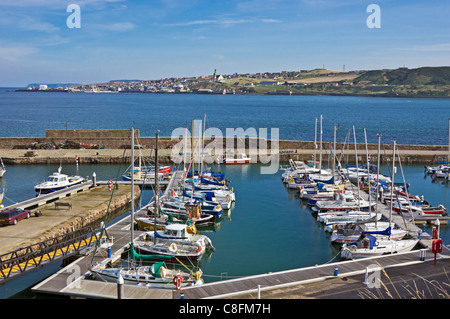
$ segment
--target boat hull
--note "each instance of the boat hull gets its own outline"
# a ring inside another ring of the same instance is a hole
[[[369,257],[386,255],[404,252],[410,251],[414,248],[418,241],[419,240],[400,240],[389,242],[389,245],[380,244],[380,246],[372,248],[353,248],[357,246],[349,245],[351,246],[344,245],[341,251],[341,257],[344,259],[354,259],[365,258]]]

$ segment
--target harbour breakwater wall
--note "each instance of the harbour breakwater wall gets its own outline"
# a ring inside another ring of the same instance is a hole
[[[131,130],[46,130],[46,137],[0,137],[0,154],[5,164],[14,165],[39,164],[73,164],[77,156],[78,163],[106,163],[104,164],[130,163],[131,157]],[[315,152],[317,161],[319,157],[319,142],[315,151],[314,141],[301,141],[285,140],[273,141],[262,138],[239,137],[225,138],[213,138],[205,137],[204,144],[209,147],[207,152],[212,158],[205,158],[205,162],[212,163],[217,157],[232,156],[242,149],[252,158],[252,162],[266,162],[258,160],[260,155],[270,154],[277,155],[280,162],[286,162],[290,159],[307,161],[313,159]],[[401,159],[404,163],[430,164],[436,162],[447,161],[450,156],[449,147],[445,145],[397,145]],[[182,155],[183,142],[182,137],[175,139],[168,137],[159,137],[158,144],[159,154],[158,159],[161,164],[173,164],[173,154]],[[154,157],[155,137],[140,137],[139,130],[135,130],[136,145],[142,150],[143,156]],[[350,164],[356,162],[354,143],[336,143],[336,155]],[[324,162],[331,158],[333,147],[333,142],[322,142],[322,158]],[[382,163],[392,157],[392,144],[383,144],[380,155]],[[366,144],[357,142],[358,161],[366,161]],[[377,155],[378,144],[367,144],[368,152],[372,157]],[[188,141],[187,153],[190,154],[191,137]],[[194,138],[193,145],[198,144],[198,138]],[[195,163],[199,160],[194,158]]]

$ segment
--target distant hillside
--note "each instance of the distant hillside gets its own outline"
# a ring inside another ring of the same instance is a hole
[[[136,80],[138,79],[133,80],[127,79],[123,79],[121,80],[113,80],[109,81],[109,83],[120,82],[126,82],[124,83],[133,82],[139,82],[143,80]]]
[[[401,68],[393,70],[375,70],[366,72],[354,80],[354,84],[365,85],[385,85],[383,84],[392,85],[450,85],[450,67],[423,67],[415,69]]]

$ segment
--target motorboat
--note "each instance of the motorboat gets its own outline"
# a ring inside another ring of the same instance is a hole
[[[80,176],[70,176],[61,173],[61,165],[56,173],[55,172],[47,178],[44,182],[37,185],[34,188],[38,195],[43,194],[47,194],[76,185],[86,182],[84,178]]]
[[[445,216],[447,209],[442,205],[436,206],[438,207],[433,207],[429,205],[418,205],[411,202],[404,198],[399,198],[398,200],[394,200],[392,204],[392,208],[394,212],[400,213],[400,211],[403,215],[415,218],[418,217],[438,217]]]
[[[250,163],[251,158],[250,158],[244,153],[238,153],[234,159],[234,157],[232,158],[227,157],[223,159],[223,163],[228,164],[226,165],[239,164],[246,164]]]

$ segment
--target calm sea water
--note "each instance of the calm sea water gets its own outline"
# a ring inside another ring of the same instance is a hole
[[[401,99],[377,98],[282,96],[164,95],[152,94],[75,94],[53,93],[19,93],[2,90],[0,94],[0,136],[45,136],[45,129],[63,129],[66,122],[69,129],[128,129],[132,126],[140,130],[142,136],[151,136],[159,129],[162,135],[170,135],[174,128],[189,125],[192,118],[201,119],[207,112],[207,126],[223,129],[227,127],[258,128],[279,127],[281,139],[314,140],[314,118],[322,113],[324,117],[324,135],[331,141],[334,122],[340,124],[342,141],[347,131],[353,124],[361,130],[366,126],[369,141],[376,142],[376,132],[383,134],[383,142],[387,144],[394,136],[398,143],[435,144],[447,145],[448,133],[449,101],[444,99]],[[212,229],[202,231],[211,238],[216,250],[200,261],[207,282],[223,279],[277,271],[337,261],[338,246],[330,245],[329,236],[305,204],[296,196],[296,192],[285,188],[280,179],[282,171],[276,174],[260,175],[260,165],[231,166],[215,165],[211,169],[225,172],[236,193],[236,205],[229,216],[224,216],[219,224]],[[24,200],[35,196],[33,187],[57,169],[57,165],[35,165],[31,166],[8,166],[4,178],[0,180],[0,187],[7,190],[4,205]],[[423,165],[410,165],[403,167],[406,181],[411,184],[410,193],[422,195],[433,205],[442,204],[449,208],[449,184],[435,181],[424,175]],[[28,288],[59,269],[59,264],[29,274],[14,282],[1,286],[0,298],[6,298],[18,292],[17,298],[35,298]],[[67,165],[62,168],[64,173],[91,176],[94,171],[99,179],[115,178],[126,169],[126,165],[84,165]],[[441,236],[446,244],[450,242],[450,232],[447,226],[441,226]],[[151,191],[144,191],[141,204],[146,204],[153,195]],[[401,181],[399,173],[395,180]],[[426,230],[431,233],[429,225]]]
[[[349,129],[355,124],[358,141],[363,141],[363,127],[367,130],[368,142],[377,143],[376,133],[383,134],[384,143],[392,143],[393,138],[400,144],[429,144],[448,145],[448,118],[450,118],[450,99],[381,98],[318,96],[216,95],[113,93],[63,93],[15,92],[4,87],[0,92],[0,137],[29,136],[44,137],[46,129],[64,129],[66,124],[68,129],[128,129],[134,127],[140,130],[141,136],[153,136],[158,129],[161,136],[170,136],[175,128],[190,126],[191,119],[203,119],[205,112],[207,116],[207,127],[217,127],[225,134],[226,128],[279,128],[280,139],[295,140],[314,140],[314,119],[323,113],[323,139],[330,142],[333,138],[333,124],[339,125],[339,139],[343,141]]]

